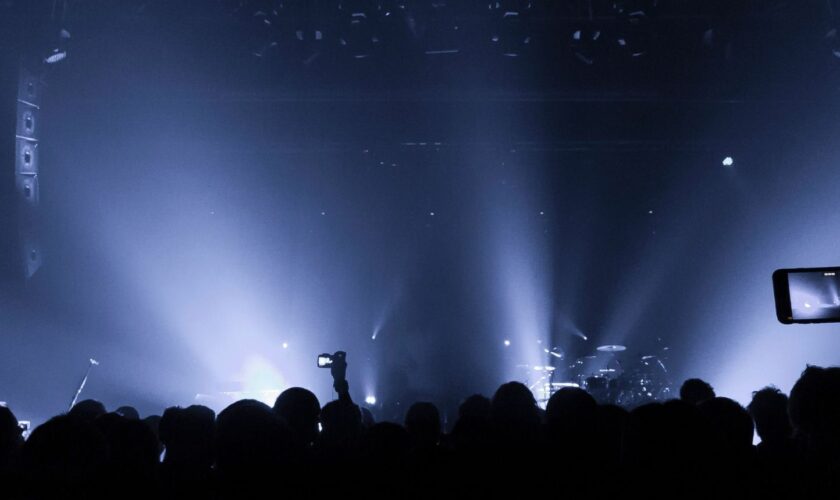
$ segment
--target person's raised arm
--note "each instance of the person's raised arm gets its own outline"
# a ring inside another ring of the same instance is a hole
[[[346,358],[346,352],[342,351],[338,351],[333,354],[333,362],[330,368],[331,374],[333,378],[333,386],[338,395],[338,400],[344,402],[352,404],[353,403],[349,393],[349,384],[346,379],[346,371],[347,367]]]

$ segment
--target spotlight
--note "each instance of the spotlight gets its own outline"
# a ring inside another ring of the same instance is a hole
[[[504,341],[504,345],[505,347],[509,347],[511,344],[510,340],[506,339]]]
[[[288,343],[283,341],[282,346],[283,349],[287,349],[288,347]]]
[[[375,396],[371,395],[368,395],[365,399],[365,403],[369,405],[374,405],[376,404],[376,400]]]
[[[723,159],[722,164],[723,166],[727,166],[728,167],[733,165],[734,164],[734,160],[732,157],[728,156]]]

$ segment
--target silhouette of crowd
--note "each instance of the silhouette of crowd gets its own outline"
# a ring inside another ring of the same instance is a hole
[[[352,401],[341,369],[333,371],[338,398],[322,406],[312,391],[295,387],[282,392],[273,407],[254,400],[236,401],[218,414],[205,406],[170,407],[160,416],[141,418],[131,406],[109,411],[98,401],[86,400],[39,426],[24,440],[13,412],[0,407],[0,496],[7,498],[253,498],[319,497],[336,494],[368,496],[488,495],[518,498],[531,494],[548,494],[558,498],[573,494],[608,495],[718,495],[722,497],[814,497],[837,491],[840,474],[840,368],[807,367],[788,395],[771,386],[756,391],[746,409],[731,399],[717,396],[709,383],[693,378],[682,384],[679,399],[650,403],[631,409],[599,404],[583,389],[567,387],[554,394],[542,411],[528,387],[515,381],[501,385],[491,397],[472,395],[463,400],[452,430],[443,429],[438,408],[431,402],[414,402],[401,422],[379,422]]]

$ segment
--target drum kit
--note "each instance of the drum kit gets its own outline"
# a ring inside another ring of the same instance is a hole
[[[560,366],[540,366],[532,368],[538,376],[536,382],[529,386],[535,394],[540,405],[544,407],[551,395],[564,387],[578,387],[586,390],[601,404],[614,404],[629,408],[635,407],[649,402],[666,400],[673,397],[669,375],[666,364],[669,347],[660,347],[656,352],[637,355],[630,355],[625,345],[603,345],[596,348],[594,353],[579,357],[566,364],[565,356],[554,349],[554,364]]]

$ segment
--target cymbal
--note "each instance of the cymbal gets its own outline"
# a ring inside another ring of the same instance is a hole
[[[620,345],[604,345],[596,348],[597,351],[602,352],[607,352],[612,353],[625,351],[627,349],[626,346]]]

